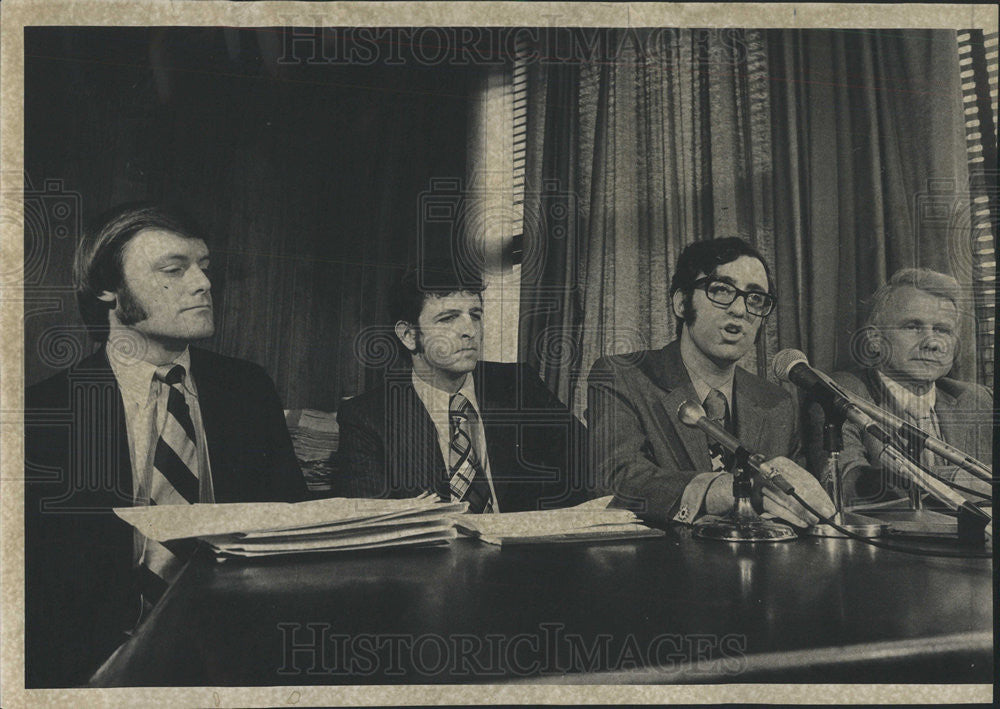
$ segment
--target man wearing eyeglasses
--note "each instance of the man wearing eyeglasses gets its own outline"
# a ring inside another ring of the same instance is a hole
[[[599,487],[616,495],[616,502],[629,507],[649,521],[690,523],[703,514],[723,515],[733,507],[733,457],[699,429],[688,427],[678,419],[677,409],[686,399],[701,403],[708,417],[735,434],[750,451],[763,454],[785,477],[808,504],[827,516],[834,513],[834,506],[816,479],[796,462],[801,457],[793,398],[782,388],[737,366],[737,362],[754,346],[762,322],[775,308],[774,286],[766,262],[755,248],[737,237],[695,242],[681,252],[671,283],[671,307],[677,319],[677,339],[662,349],[602,357],[593,365],[588,382],[588,413],[591,458]],[[753,500],[759,511],[767,511],[800,527],[809,527],[819,519],[790,497],[755,480]]]

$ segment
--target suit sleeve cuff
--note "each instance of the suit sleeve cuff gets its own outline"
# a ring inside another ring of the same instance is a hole
[[[687,524],[693,523],[702,512],[706,495],[711,484],[718,478],[727,473],[722,472],[699,473],[688,483],[683,492],[677,511],[671,521]]]

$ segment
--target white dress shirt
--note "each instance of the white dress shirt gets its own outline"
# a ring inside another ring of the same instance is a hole
[[[148,500],[156,443],[167,417],[167,399],[170,387],[154,377],[157,367],[143,360],[133,358],[108,345],[108,358],[122,395],[132,471],[133,503],[146,504]],[[190,369],[190,351],[186,348],[172,363],[184,366],[185,375],[182,387],[196,433],[199,464],[200,502],[215,502],[210,465],[195,381]]]
[[[449,420],[451,393],[433,386],[422,379],[415,372],[411,372],[413,386],[436,428],[438,441],[445,465],[449,467],[451,443],[451,433]],[[475,449],[487,478],[493,503],[492,510],[497,513],[501,512],[495,491],[491,473],[482,420],[475,392],[474,379],[468,374],[464,382],[457,392],[465,396],[476,413],[478,420],[474,423],[470,421]]]
[[[727,471],[700,472],[690,480],[683,491],[678,509],[674,516],[673,521],[690,524],[702,514],[704,503],[709,489],[715,480],[727,474]],[[733,384],[735,372],[735,367],[731,371],[727,381],[720,387],[713,387],[705,381],[695,368],[683,358],[683,348],[681,354],[682,362],[690,378],[699,402],[703,405],[712,389],[717,389],[725,396],[729,409],[730,419],[734,421],[734,414],[732,402]]]
[[[915,394],[897,381],[881,372],[876,373],[884,385],[897,408],[911,418],[913,423],[923,428],[925,432],[940,438],[940,432],[936,413],[934,409],[936,402],[936,385],[932,383],[929,391],[921,395]],[[928,430],[919,422],[931,420],[934,430]]]
[[[687,372],[695,390],[699,403],[704,404],[705,401],[712,389],[717,389],[724,395],[729,408],[730,420],[734,419],[733,403],[732,402],[733,384],[735,372],[735,368],[731,369],[727,380],[721,387],[713,387],[705,381],[695,368],[692,367],[688,362],[684,360],[682,351],[681,358]]]
[[[914,425],[926,433],[938,439],[943,439],[937,415],[935,411],[936,399],[936,385],[932,383],[928,392],[921,395],[916,394],[889,376],[877,371],[878,376],[885,387],[892,402],[892,408],[911,420]],[[921,456],[921,463],[926,467],[935,467],[943,463],[934,453],[925,449]]]

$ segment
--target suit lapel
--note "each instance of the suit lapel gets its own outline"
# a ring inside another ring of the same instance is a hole
[[[737,436],[744,447],[752,451],[760,450],[762,446],[767,423],[766,409],[760,405],[759,384],[748,372],[737,366],[735,371],[733,388],[734,396],[734,402],[733,406],[737,425]]]
[[[385,403],[388,417],[387,425],[397,429],[391,434],[396,443],[392,448],[411,470],[404,471],[408,476],[422,471],[424,478],[418,484],[423,490],[434,488],[438,481],[447,477],[448,470],[440,449],[437,429],[427,409],[413,385],[411,371],[407,370],[389,378],[386,384],[387,399]]]
[[[426,407],[420,399],[411,383],[409,383],[406,392],[409,405],[415,412],[414,416],[417,424],[417,438],[421,459],[431,462],[437,474],[447,476],[448,468],[441,451],[439,433]],[[443,435],[448,436],[449,432],[445,431]]]
[[[969,454],[975,455],[976,448],[968,438],[975,430],[975,426],[963,425],[956,414],[957,399],[944,391],[938,386],[936,392],[936,400],[934,409],[937,416],[941,437],[952,445],[966,452],[973,451]]]
[[[117,455],[120,474],[119,485],[125,498],[125,505],[131,505],[134,499],[133,472],[131,462],[131,455],[127,431],[123,399],[116,380],[114,404],[116,410],[115,423],[115,438],[118,442],[117,449]]]
[[[690,462],[681,460],[676,461],[681,468],[704,471],[711,470],[707,437],[700,429],[690,427],[681,422],[677,413],[679,407],[686,399],[700,404],[696,392],[681,358],[679,340],[675,340],[660,350],[647,354],[638,365],[653,383],[662,391],[653,407],[660,409],[652,419],[655,425],[665,421],[659,435],[666,441],[679,439]]]
[[[212,487],[216,502],[224,502],[239,499],[241,494],[233,477],[236,466],[233,460],[232,444],[230,440],[231,432],[238,430],[239,422],[233,418],[239,416],[241,407],[233,401],[232,395],[220,379],[216,368],[202,350],[192,347],[190,351],[192,375],[198,392],[198,403],[205,435],[212,480]]]
[[[891,401],[884,384],[875,369],[869,369],[865,371],[864,378],[867,389],[873,400],[876,405],[883,408],[887,408],[887,404]]]
[[[114,450],[107,452],[113,455],[117,465],[113,480],[109,480],[111,486],[108,507],[132,505],[134,491],[131,458],[123,401],[121,391],[108,359],[106,348],[102,347],[99,351],[83,360],[77,365],[74,379],[88,386],[108,387],[107,393],[91,403],[97,408],[75,412],[75,418],[80,422],[92,420],[93,438],[82,445],[94,445],[95,449],[83,453],[83,460],[101,459],[96,451],[103,448],[109,441]],[[86,402],[89,397],[73,397],[74,402]],[[101,471],[93,471],[94,475],[105,478]]]
[[[653,417],[657,420],[667,420],[682,444],[691,462],[690,469],[701,471],[708,471],[713,468],[709,456],[707,435],[700,429],[686,425],[679,419],[677,411],[687,399],[699,404],[697,395],[692,384],[689,382],[672,391],[664,394],[656,404],[661,408],[660,417]],[[678,461],[684,468],[683,461]],[[664,437],[669,440],[669,436]]]
[[[485,363],[480,361],[473,371],[474,390],[479,408],[480,420],[486,447],[486,454],[499,508],[504,509],[504,502],[508,488],[508,483],[497,479],[496,472],[493,467],[494,462],[500,458],[498,447],[503,444],[499,440],[504,437],[499,435],[494,426],[495,422],[491,412],[500,403],[491,397],[503,383],[498,381],[486,382],[486,377],[484,373]]]

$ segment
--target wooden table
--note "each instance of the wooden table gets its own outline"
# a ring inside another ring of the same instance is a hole
[[[500,548],[461,538],[447,548],[290,557],[268,561],[216,563],[207,553],[197,555],[142,628],[93,679],[98,686],[529,682],[993,682],[993,587],[990,561],[916,557],[841,539],[803,538],[792,542],[741,546],[691,539],[688,529],[671,529],[665,538],[621,543]]]

